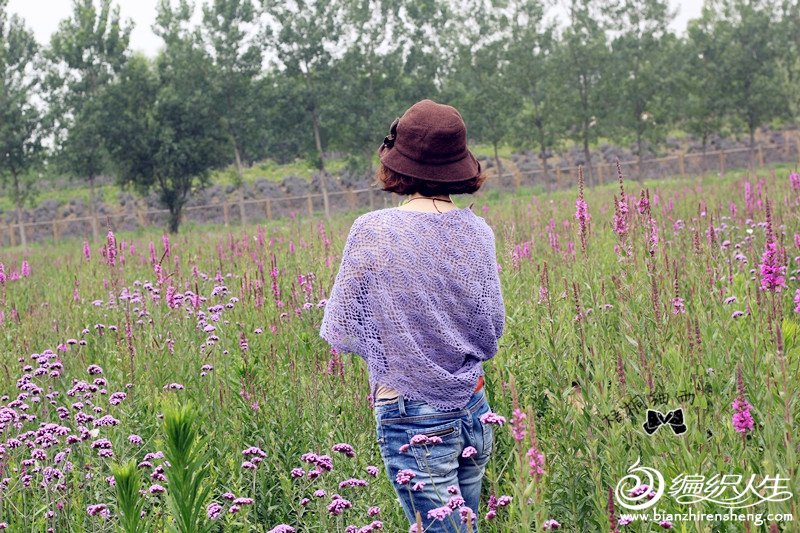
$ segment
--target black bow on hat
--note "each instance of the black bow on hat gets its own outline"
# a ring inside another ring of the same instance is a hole
[[[681,408],[663,414],[656,410],[647,409],[647,419],[643,426],[645,432],[649,435],[653,435],[661,425],[669,424],[672,427],[674,434],[679,435],[687,431],[687,427],[684,422],[683,412]]]
[[[390,127],[390,134],[384,138],[383,145],[387,150],[393,147],[396,136],[397,130],[397,126],[399,122],[400,118],[398,116],[393,122]]]

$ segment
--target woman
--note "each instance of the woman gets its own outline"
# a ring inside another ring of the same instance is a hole
[[[320,333],[337,351],[357,354],[366,360],[376,419],[376,432],[385,466],[413,531],[419,514],[425,531],[467,531],[467,520],[476,532],[482,479],[493,445],[492,427],[480,418],[491,411],[484,394],[482,362],[494,357],[504,327],[505,311],[497,268],[494,231],[468,207],[455,208],[449,194],[476,193],[485,179],[477,160],[467,148],[465,124],[456,108],[423,99],[395,120],[379,151],[381,164],[377,176],[384,190],[411,196],[401,206],[369,212],[355,219],[345,244],[341,264],[325,307]]]

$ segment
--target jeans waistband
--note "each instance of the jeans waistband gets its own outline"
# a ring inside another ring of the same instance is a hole
[[[384,400],[380,403],[376,402],[374,406],[376,411],[380,408],[391,407],[397,406],[401,416],[406,416],[406,408],[410,405],[423,405],[427,403],[420,400],[406,400],[401,393],[396,399],[388,400]],[[466,406],[460,410],[453,410],[452,413],[456,413],[466,411],[470,413],[474,413],[482,406],[485,399],[485,391],[483,389],[473,392],[472,396]],[[448,411],[442,411],[443,414]]]

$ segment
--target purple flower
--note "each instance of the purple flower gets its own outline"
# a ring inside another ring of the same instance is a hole
[[[93,364],[88,367],[87,372],[91,375],[99,375],[103,373],[103,370],[99,365]]]
[[[234,500],[233,503],[237,505],[250,505],[254,503],[254,499],[245,497],[239,497]]]
[[[313,494],[314,497],[319,498],[326,496],[327,492],[323,489],[317,489]]]
[[[91,516],[95,516],[99,514],[107,518],[110,514],[106,505],[104,504],[96,504],[87,506],[87,513]]]
[[[244,469],[255,470],[257,467],[257,465],[250,461],[243,461],[240,468]]]
[[[792,189],[796,191],[800,191],[800,176],[797,172],[794,172],[790,173],[789,178]]]
[[[327,508],[328,512],[333,516],[337,516],[341,515],[344,510],[352,507],[352,503],[350,501],[343,498],[339,494],[334,494],[330,503]]]
[[[129,442],[132,444],[136,445],[140,445],[143,443],[143,439],[139,436],[135,434],[131,434],[128,438]]]
[[[404,470],[400,470],[396,476],[396,482],[401,485],[405,485],[409,483],[412,478],[416,477],[416,475],[413,471],[406,469],[402,469]]]
[[[510,425],[513,437],[517,442],[521,442],[525,438],[526,432],[526,414],[517,408],[512,411],[512,417]]]
[[[267,532],[269,533],[294,533],[297,531],[293,527],[286,524],[280,524]]]
[[[649,486],[645,484],[640,484],[631,489],[628,494],[632,498],[640,496],[646,493],[650,490]]]
[[[370,465],[366,467],[366,469],[367,473],[372,476],[375,477],[377,476],[379,471],[377,467]]]
[[[350,444],[344,443],[337,443],[332,448],[333,451],[341,453],[349,457],[355,457],[355,452],[353,448]]]
[[[624,514],[619,517],[618,523],[620,526],[624,526],[629,524],[633,522],[635,520],[634,519],[633,515],[628,514]]]
[[[291,471],[291,477],[294,478],[299,478],[304,477],[306,473],[305,472],[302,468],[293,468]]]
[[[476,516],[472,509],[464,505],[459,508],[459,514],[461,519],[461,523],[465,523],[466,524],[468,520],[474,526],[476,523]]]
[[[413,485],[412,490],[414,491],[418,491],[422,490],[425,486],[425,482],[417,482]]]
[[[800,314],[800,288],[798,288],[795,293],[794,298],[794,303],[795,305],[794,312]]]
[[[487,412],[478,419],[485,424],[494,424],[500,426],[502,426],[506,421],[505,417],[496,414],[492,412]]]
[[[531,477],[535,477],[540,476],[544,474],[544,455],[534,446],[528,450],[527,455],[530,458],[529,462],[530,472]]]
[[[206,512],[209,520],[217,520],[222,513],[222,506],[216,502],[211,502],[208,506]]]
[[[339,483],[339,488],[352,487],[360,487],[367,486],[367,481],[355,478],[351,478],[343,481]]]
[[[441,507],[440,507],[429,510],[427,514],[427,518],[442,521],[452,513],[452,509],[446,505]]]
[[[459,495],[455,495],[450,498],[447,503],[447,506],[454,510],[464,505],[465,501],[463,497]]]
[[[157,484],[153,484],[147,491],[151,494],[160,494],[166,492],[166,489],[161,485]]]
[[[750,412],[752,406],[745,398],[745,392],[741,366],[737,366],[737,390],[738,394],[736,399],[732,403],[732,407],[734,411],[732,418],[733,427],[738,433],[744,434],[754,429],[754,422]]]
[[[660,526],[664,529],[672,529],[673,525],[669,520],[664,520],[659,522],[659,526]]]
[[[380,512],[380,508],[376,506],[372,506],[371,508],[370,506],[367,512],[368,516],[371,517],[378,515]]]
[[[560,529],[561,525],[557,520],[553,519],[549,519],[543,522],[542,529],[546,531]]]
[[[477,454],[478,453],[476,449],[471,446],[467,446],[462,452],[461,456],[464,458],[469,458]]]

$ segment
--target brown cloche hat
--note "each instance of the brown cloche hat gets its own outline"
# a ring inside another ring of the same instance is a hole
[[[481,173],[481,165],[467,147],[466,126],[459,112],[452,106],[441,104],[425,99],[415,104],[391,124],[390,133],[385,139],[378,152],[380,160],[386,167],[398,173],[415,178],[439,182],[456,182],[474,178]]]

